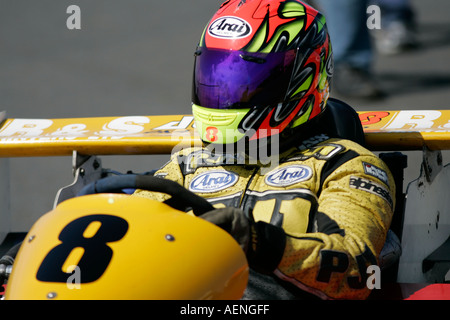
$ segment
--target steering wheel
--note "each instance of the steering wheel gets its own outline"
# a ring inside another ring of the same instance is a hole
[[[125,175],[111,176],[96,181],[86,186],[79,192],[77,196],[100,193],[122,193],[124,189],[140,189],[155,192],[161,192],[170,195],[171,198],[163,202],[175,209],[183,211],[187,211],[191,208],[196,216],[202,215],[204,213],[213,210],[214,208],[207,200],[199,196],[188,190],[176,182],[171,180],[153,176],[145,175],[140,175],[129,174]]]

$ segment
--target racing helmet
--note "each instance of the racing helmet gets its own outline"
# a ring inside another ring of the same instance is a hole
[[[192,93],[192,109],[196,128],[203,142],[207,144],[232,144],[246,136],[250,140],[259,140],[275,135],[290,135],[293,129],[301,127],[323,112],[329,95],[333,67],[332,50],[324,16],[312,7],[298,0],[229,0],[224,2],[205,27],[195,54]]]

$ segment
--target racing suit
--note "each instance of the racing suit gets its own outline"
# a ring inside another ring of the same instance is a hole
[[[375,155],[363,147],[349,140],[330,138],[324,134],[319,134],[282,153],[277,164],[243,164],[226,156],[213,155],[205,148],[189,148],[172,155],[170,161],[159,170],[156,175],[179,182],[184,187],[206,198],[217,208],[228,206],[240,208],[248,215],[252,214],[256,221],[263,221],[284,230],[283,246],[278,247],[274,244],[276,250],[282,250],[279,261],[267,261],[268,265],[275,265],[268,276],[251,270],[248,288],[244,297],[248,299],[295,299],[307,293],[326,299],[366,299],[370,292],[366,285],[368,265],[377,265],[377,258],[384,244],[395,206],[395,186],[392,176],[385,164]],[[164,195],[137,189],[135,195],[163,200]],[[273,259],[274,255],[262,257],[262,261]]]

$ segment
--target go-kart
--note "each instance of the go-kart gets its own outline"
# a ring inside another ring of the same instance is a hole
[[[160,300],[225,299],[240,299],[247,285],[249,270],[245,256],[240,247],[228,233],[197,216],[213,208],[208,202],[170,181],[153,176],[153,171],[142,174],[121,174],[102,167],[100,155],[151,154],[170,154],[183,148],[201,143],[193,125],[193,116],[185,115],[52,119],[8,119],[2,112],[0,122],[0,158],[73,155],[74,182],[57,193],[53,210],[43,215],[23,237],[11,244],[7,212],[0,213],[0,240],[4,254],[0,261],[0,277],[4,285],[3,299],[152,299]],[[397,207],[391,227],[393,239],[386,242],[384,254],[380,259],[390,261],[382,271],[381,289],[375,288],[368,299],[450,299],[450,185],[450,166],[443,163],[441,150],[450,150],[450,110],[404,110],[390,111],[358,112],[358,118],[367,148],[378,153],[388,165],[393,173],[397,184]],[[403,151],[422,150],[423,160],[420,174],[403,189],[404,170],[407,164]],[[130,195],[135,188],[166,193],[173,196],[165,203]],[[121,297],[113,289],[126,272],[127,278],[121,285]]]

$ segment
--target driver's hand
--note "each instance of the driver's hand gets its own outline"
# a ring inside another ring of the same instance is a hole
[[[248,218],[244,215],[243,211],[237,208],[231,207],[226,207],[224,208],[214,209],[214,210],[207,212],[200,216],[202,218],[220,227],[229,233],[240,245],[244,252],[247,252],[249,242],[250,238],[250,222]]]
[[[226,207],[209,211],[202,215],[200,217],[220,227],[229,233],[239,244],[245,253],[250,267],[261,273],[270,273],[274,271],[280,262],[283,255],[286,242],[286,237],[283,229],[261,221],[255,222],[246,217],[242,210],[234,207]]]

